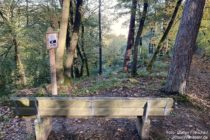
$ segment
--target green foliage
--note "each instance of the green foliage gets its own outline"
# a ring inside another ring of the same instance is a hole
[[[167,76],[167,71],[163,71],[159,70],[160,71],[154,71],[151,73],[150,73],[145,69],[147,68],[142,68],[144,69],[139,69],[137,72],[139,77],[157,77],[166,78]]]
[[[204,55],[208,57],[210,57],[210,31],[209,33],[210,27],[210,23],[209,25],[210,19],[205,19],[207,20],[203,20],[201,26],[198,37],[197,42],[197,47],[201,48],[204,52],[203,56]]]
[[[1,63],[0,72],[0,84],[3,89],[3,93],[7,94],[12,93],[12,90],[18,88],[15,82],[18,78],[16,66],[15,57],[16,53],[14,44],[13,39],[17,39],[18,49],[20,53],[20,60],[23,65],[25,74],[27,78],[27,86],[38,86],[43,83],[49,82],[49,62],[48,53],[46,49],[44,41],[47,28],[50,25],[49,20],[50,18],[46,11],[47,7],[44,1],[42,7],[37,6],[39,5],[34,5],[32,0],[29,5],[30,14],[28,14],[29,21],[27,25],[26,20],[26,10],[25,5],[21,5],[26,1],[5,1],[3,5],[0,8],[0,12],[3,14],[0,17],[1,24],[0,29],[0,65]],[[14,15],[10,18],[9,11]],[[40,10],[34,10],[38,8]]]
[[[138,72],[138,76],[143,77],[148,77],[149,76],[149,72],[144,68],[142,69],[138,69],[137,74]]]
[[[122,67],[123,59],[124,56],[123,55],[126,44],[126,40],[125,36],[121,35],[117,36],[112,34],[107,34],[109,35],[105,36],[104,41],[104,43],[105,41],[103,50],[104,60],[104,67],[105,73],[111,69],[114,71],[114,69],[121,67]]]
[[[9,98],[8,96],[0,96],[0,104],[1,106],[5,105],[9,105],[9,101],[10,103]]]

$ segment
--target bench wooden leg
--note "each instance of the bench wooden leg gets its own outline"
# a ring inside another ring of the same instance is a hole
[[[138,116],[137,119],[136,125],[137,129],[139,135],[141,140],[148,140],[149,138],[150,123],[150,120],[148,118],[146,119],[143,117]]]
[[[36,119],[34,122],[35,126],[35,130],[36,140],[47,140],[48,137],[52,129],[52,118],[48,117],[46,118]]]

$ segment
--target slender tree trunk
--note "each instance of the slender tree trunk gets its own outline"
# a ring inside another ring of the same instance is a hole
[[[203,13],[204,6],[206,0],[186,0],[186,1],[181,21],[176,39],[173,51],[173,56],[168,75],[166,84],[163,90],[168,93],[177,93],[184,94],[187,82],[189,75],[190,67],[192,59],[192,57],[196,48],[196,41]]]
[[[101,21],[101,0],[99,0],[99,73],[101,76],[102,72],[102,36]]]
[[[83,75],[84,61],[85,60],[80,48],[78,44],[77,46],[77,50],[79,57],[80,55],[81,63],[80,71],[79,74],[80,72],[79,77],[80,77],[84,76]]]
[[[81,77],[80,72],[79,65],[80,67],[79,63],[80,64],[78,56],[80,56],[81,59],[83,59],[83,57],[80,50],[78,43],[76,49],[75,53],[74,62],[72,63],[74,63],[72,67],[73,67],[74,71],[74,75],[76,79],[77,78]]]
[[[81,40],[81,47],[84,58],[84,61],[86,69],[87,76],[91,75],[89,74],[89,70],[88,61],[85,51],[84,46],[84,25],[82,25],[82,29]]]
[[[72,36],[71,37],[70,48],[67,52],[67,57],[65,65],[65,75],[70,78],[71,76],[71,68],[73,64],[75,52],[78,42],[79,38],[79,31],[81,22],[82,14],[82,8],[83,0],[78,0],[76,6],[76,12],[74,24]]]
[[[128,37],[126,50],[124,58],[124,65],[123,67],[125,68],[123,68],[125,72],[128,72],[128,65],[130,61],[131,51],[132,48],[134,44],[135,27],[136,14],[137,0],[132,0],[132,5],[131,12],[130,23]]]
[[[133,76],[137,75],[137,71],[138,57],[138,47],[140,43],[142,32],[143,32],[144,24],[146,17],[148,5],[148,0],[144,0],[144,5],[142,17],[140,19],[138,31],[136,35],[136,37],[134,45],[134,50],[133,59],[132,74]]]
[[[171,5],[177,1],[171,0],[165,0],[165,14],[163,26],[164,31],[163,29],[164,33],[167,27],[167,25],[169,21],[169,15],[170,15],[174,14],[171,12],[171,8],[172,10],[175,6],[174,7]],[[168,49],[168,39],[169,41],[168,37],[168,35],[163,42],[163,45],[161,49],[159,50],[162,51],[165,55],[166,52],[167,47]]]
[[[29,5],[28,4],[28,0],[26,0],[26,24],[28,27],[29,21],[29,15],[28,12],[29,14],[28,9]]]
[[[147,71],[151,71],[152,70],[152,66],[156,59],[157,55],[160,51],[162,47],[162,45],[164,41],[167,37],[169,32],[171,29],[174,22],[180,6],[182,2],[182,0],[178,0],[172,16],[170,21],[162,37],[159,42],[156,50],[154,54],[147,67]]]
[[[68,23],[69,14],[70,2],[69,0],[64,0],[63,3],[62,17],[60,30],[59,33],[59,38],[58,43],[59,47],[57,48],[56,55],[56,65],[58,81],[59,84],[63,84],[64,82],[64,70],[63,66],[64,60],[64,53],[66,42],[67,29]]]
[[[16,37],[13,38],[13,42],[15,49],[15,55],[16,69],[18,79],[17,84],[21,84],[19,85],[24,86],[26,85],[26,78],[24,68],[20,58],[19,47],[18,43],[17,42]]]

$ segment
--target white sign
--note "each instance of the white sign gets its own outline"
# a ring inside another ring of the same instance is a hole
[[[51,32],[53,33],[47,33],[47,48],[50,49],[54,49],[58,47],[58,34],[54,32],[55,33]]]

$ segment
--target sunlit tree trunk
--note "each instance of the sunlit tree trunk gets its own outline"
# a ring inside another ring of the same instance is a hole
[[[133,62],[132,70],[132,74],[134,77],[137,73],[138,56],[138,47],[140,43],[142,32],[143,32],[144,24],[146,17],[148,5],[148,0],[144,0],[144,6],[142,16],[140,19],[139,23],[139,27],[137,32],[134,46]]]
[[[68,22],[69,15],[70,1],[68,0],[64,0],[63,3],[62,12],[61,27],[60,25],[59,37],[58,44],[59,46],[56,51],[56,66],[58,82],[59,84],[63,84],[64,82],[64,69],[63,65],[64,61],[64,52],[66,44],[66,38]]]
[[[78,42],[79,38],[79,31],[81,22],[82,14],[82,8],[83,0],[78,0],[76,6],[76,13],[74,23],[73,32],[71,38],[70,47],[68,51],[67,52],[67,57],[65,65],[65,75],[69,77],[70,79],[71,75],[71,69],[73,64],[75,52]]]
[[[170,67],[168,75],[166,84],[163,90],[168,93],[179,93],[184,94],[187,82],[189,75],[190,67],[192,59],[192,57],[196,48],[196,41],[203,13],[204,6],[206,0],[186,0],[186,1],[181,21],[176,39],[173,51],[173,56]]]
[[[128,65],[130,61],[131,54],[131,50],[134,44],[135,27],[136,14],[137,0],[132,0],[132,5],[131,12],[130,23],[128,36],[127,45],[124,58],[124,64],[123,66],[124,72],[128,72]]]

